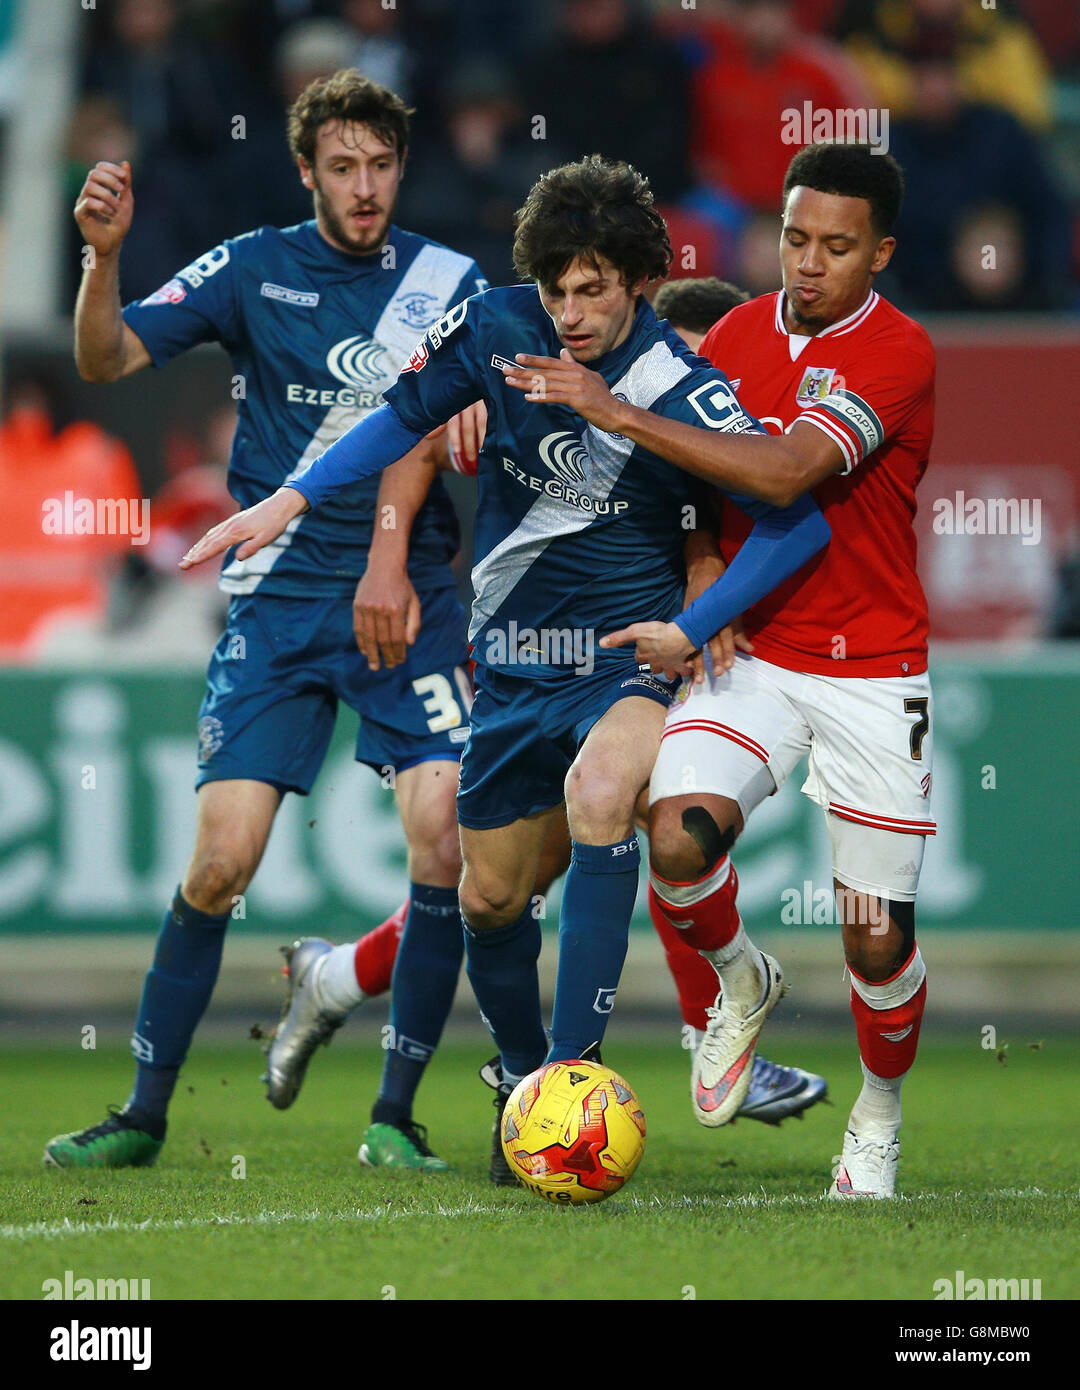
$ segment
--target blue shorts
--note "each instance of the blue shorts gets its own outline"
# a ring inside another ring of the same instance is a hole
[[[637,695],[669,705],[681,681],[668,681],[634,662],[631,654],[630,660],[609,661],[586,677],[568,673],[565,678],[540,681],[502,674],[477,664],[470,734],[461,765],[457,807],[459,824],[474,829],[496,828],[556,806],[564,800],[563,783],[579,748],[595,723],[619,700]]]
[[[282,790],[307,794],[315,780],[331,740],[339,699],[361,715],[355,758],[380,771],[399,771],[432,759],[458,760],[467,737],[471,690],[466,668],[464,612],[452,587],[420,593],[422,628],[403,665],[373,673],[355,644],[351,599],[342,597],[236,596],[230,604],[227,626],[211,658],[198,724],[199,766],[196,787],[216,780],[251,779],[266,782]]]

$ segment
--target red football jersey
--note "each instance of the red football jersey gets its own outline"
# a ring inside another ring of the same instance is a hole
[[[857,312],[811,338],[788,333],[783,320],[783,291],[757,298],[732,310],[709,331],[698,350],[727,375],[743,406],[777,436],[802,419],[823,430],[842,449],[847,467],[812,490],[833,531],[828,548],[744,615],[744,625],[759,657],[785,668],[812,673],[858,677],[899,676],[923,672],[927,665],[927,604],[916,570],[915,491],[927,465],[933,427],[935,358],[926,330],[873,292]],[[729,562],[751,527],[748,517],[725,505],[720,549]]]

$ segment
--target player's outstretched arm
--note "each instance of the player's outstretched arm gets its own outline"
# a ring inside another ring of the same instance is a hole
[[[293,518],[335,494],[350,483],[378,473],[410,452],[425,436],[426,431],[408,429],[389,405],[383,405],[352,427],[322,454],[302,477],[287,483],[266,499],[211,529],[185,555],[179,565],[185,570],[214,557],[235,544],[240,545],[236,558],[247,559],[279,536]]]
[[[81,376],[89,382],[108,382],[124,377],[150,364],[151,358],[140,337],[122,320],[118,270],[120,248],[131,226],[134,207],[130,163],[99,162],[86,177],[73,213],[85,244],[89,248],[77,298],[74,321],[76,363]]]
[[[790,435],[774,436],[749,433],[733,434],[683,423],[614,398],[602,376],[576,362],[564,349],[559,359],[523,354],[515,356],[521,370],[503,369],[507,384],[525,393],[526,399],[566,405],[603,431],[622,434],[649,451],[725,490],[753,497],[783,508],[831,475],[843,471],[846,465],[842,450],[823,431],[810,424],[796,423]]]
[[[289,487],[283,487],[255,506],[239,512],[209,530],[180,560],[179,567],[186,570],[206,561],[235,545],[239,546],[235,559],[246,559],[277,538],[294,518],[308,509],[306,501],[301,494]]]

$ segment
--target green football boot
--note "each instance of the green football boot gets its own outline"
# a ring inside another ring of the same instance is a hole
[[[147,1167],[154,1164],[164,1143],[164,1136],[156,1138],[133,1124],[122,1110],[110,1105],[107,1119],[96,1126],[55,1137],[46,1145],[43,1157],[44,1165],[62,1168],[102,1168]]]
[[[374,1123],[367,1129],[358,1153],[359,1162],[370,1167],[400,1168],[431,1172],[448,1171],[449,1163],[433,1154],[427,1142],[427,1132],[425,1127],[409,1121],[400,1124]]]

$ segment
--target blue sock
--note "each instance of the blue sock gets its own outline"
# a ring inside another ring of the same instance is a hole
[[[438,1043],[453,1002],[464,950],[456,888],[443,888],[414,883],[410,885],[410,905],[393,972],[389,1034],[379,1095],[372,1112],[373,1123],[399,1123],[411,1120],[413,1100],[425,1068]]]
[[[541,948],[541,928],[530,904],[516,921],[501,928],[485,931],[474,930],[463,918],[467,972],[482,1015],[492,1033],[500,1053],[504,1072],[513,1076],[526,1076],[542,1064],[547,1047],[542,1019],[536,963]]]
[[[148,1132],[164,1131],[166,1110],[192,1037],[210,999],[218,975],[229,914],[205,914],[188,904],[178,888],[170,908],[166,911],[151,970],[146,977],[131,1044],[137,1063],[135,1085],[126,1108],[147,1124]]]
[[[628,944],[628,931],[639,882],[640,852],[636,836],[613,845],[597,846],[573,843],[571,865],[566,876],[560,914],[559,953],[551,1045],[546,1060],[550,1061],[577,1059],[589,1045],[602,1039],[612,1007]]]

